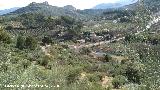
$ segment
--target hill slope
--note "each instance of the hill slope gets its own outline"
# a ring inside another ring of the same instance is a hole
[[[98,5],[97,4],[94,8],[93,6],[93,9],[103,9],[114,8],[118,8],[124,6],[120,3],[106,3],[108,4],[103,3]]]
[[[158,0],[144,0],[144,2],[138,2],[138,1],[135,3],[134,3],[127,5],[126,5],[121,8],[125,8],[126,10],[126,8],[131,10],[135,9],[138,5],[139,3],[143,3],[146,8],[147,6],[148,10],[149,8],[151,12],[158,12],[160,9],[160,1]]]
[[[73,17],[78,18],[84,17],[85,16],[77,12],[77,9],[70,5],[69,5],[62,7],[53,6],[48,4],[48,2],[38,3],[33,2],[31,3],[27,6],[19,9],[15,11],[10,13],[9,15],[21,14],[28,13],[35,13],[42,14],[48,16],[69,16]]]
[[[15,7],[13,8],[2,10],[0,10],[0,15],[6,14],[14,11],[18,9],[19,9],[19,7]]]
[[[118,8],[131,4],[135,3],[139,0],[122,0],[116,3],[105,3],[99,4],[92,8],[95,9],[105,9],[114,8]]]

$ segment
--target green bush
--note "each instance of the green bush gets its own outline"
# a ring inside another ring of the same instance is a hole
[[[126,76],[130,82],[140,84],[140,80],[142,76],[141,75],[140,70],[139,70],[132,66],[128,66],[126,70]]]
[[[34,38],[30,36],[29,36],[27,37],[26,38],[25,43],[25,47],[28,49],[35,50],[36,46],[37,48],[37,43],[38,43],[35,38]]]
[[[80,53],[83,54],[87,54],[91,53],[91,50],[89,48],[83,47],[84,48],[80,49]]]
[[[4,29],[8,30],[12,30],[14,28],[12,26],[8,26]]]
[[[13,64],[17,64],[19,60],[19,58],[17,57],[12,57],[11,62]]]
[[[49,59],[46,57],[43,58],[38,61],[38,65],[39,64],[43,66],[47,66],[49,62]]]
[[[89,81],[92,82],[97,82],[101,81],[103,76],[102,75],[101,73],[95,73],[93,74],[88,76]]]
[[[112,81],[112,84],[114,88],[118,89],[123,85],[126,83],[126,78],[124,76],[120,75],[116,76],[115,77]]]
[[[6,64],[2,64],[0,67],[0,71],[6,72],[8,70],[8,66]]]
[[[45,45],[46,44],[51,44],[52,43],[52,39],[50,37],[46,36],[42,39],[42,43]]]
[[[73,69],[75,70],[70,70],[66,78],[67,80],[67,84],[70,84],[75,82],[80,79],[79,78],[79,77],[81,70],[79,69]]]
[[[105,62],[109,62],[112,58],[110,55],[106,54],[105,57]]]
[[[7,43],[8,44],[12,42],[11,38],[9,34],[2,30],[0,30],[0,42]]]
[[[25,48],[24,44],[25,46],[25,38],[21,36],[19,36],[17,37],[16,48],[17,48],[21,50]]]
[[[25,59],[21,61],[22,64],[24,69],[28,68],[29,65],[30,67],[31,62],[28,60]]]

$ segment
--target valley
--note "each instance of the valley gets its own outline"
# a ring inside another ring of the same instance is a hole
[[[159,90],[160,88],[160,51],[160,22],[159,7],[155,8],[154,6],[158,6],[160,3],[158,0],[153,1],[151,0],[140,0],[133,3],[114,8],[100,9],[94,9],[96,8],[81,10],[77,9],[71,5],[63,6],[65,7],[52,6],[47,1],[40,3],[33,2],[26,6],[0,16],[0,89],[3,90],[71,90]]]

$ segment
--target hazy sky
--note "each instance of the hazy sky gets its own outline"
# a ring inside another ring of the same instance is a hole
[[[119,1],[133,1],[131,0],[0,0],[0,10],[5,9],[11,8],[14,7],[22,7],[27,5],[32,2],[37,2],[37,3],[41,2],[48,1],[50,5],[59,6],[61,7],[67,5],[72,5],[78,9],[86,9],[91,8],[96,5],[102,3],[113,3]]]

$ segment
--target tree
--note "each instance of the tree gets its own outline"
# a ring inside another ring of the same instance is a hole
[[[137,68],[132,65],[128,65],[126,70],[126,74],[125,72],[127,79],[128,77],[129,82],[140,84],[140,80],[142,76],[140,72],[141,71],[137,69],[139,68]]]
[[[81,29],[83,26],[81,22],[77,22],[71,26],[70,27],[68,30],[68,34],[69,33],[75,36],[79,35],[81,33]]]
[[[0,30],[0,42],[7,43],[7,44],[11,43],[12,40],[11,39],[10,35],[3,30]]]
[[[110,55],[106,54],[105,57],[105,62],[109,62],[112,58]]]
[[[52,43],[52,39],[50,37],[46,36],[42,39],[43,44],[48,44]]]
[[[7,25],[6,30],[12,30],[13,28],[13,26],[8,26]]]
[[[30,36],[26,37],[25,43],[25,47],[28,49],[34,50],[37,46],[37,42],[36,39]]]
[[[16,46],[16,48],[19,48],[21,50],[25,48],[25,38],[21,36],[18,36]]]
[[[64,25],[68,25],[66,24],[73,25],[75,23],[75,19],[71,17],[67,16],[61,16],[61,20],[62,20]]]
[[[147,5],[144,4],[146,4],[145,1],[147,0],[141,0],[137,1],[139,2],[138,7],[136,7],[136,18],[134,18],[134,21],[136,21],[138,27],[139,25],[140,29],[146,29],[146,27],[148,23],[149,20],[150,22],[151,18],[151,13],[149,9],[148,10]],[[152,2],[151,0],[150,2]]]
[[[158,43],[158,39],[154,39],[150,42],[154,45],[157,45]]]
[[[48,27],[50,29],[54,29],[56,24],[58,24],[56,22],[57,20],[50,16],[49,17],[45,19],[45,23],[44,27]]]

